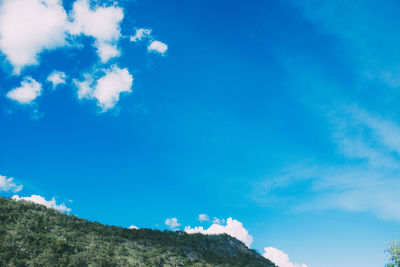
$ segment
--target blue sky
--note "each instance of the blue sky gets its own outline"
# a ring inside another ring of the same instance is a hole
[[[32,197],[51,206],[88,219],[124,227],[132,225],[145,228],[172,229],[201,226],[209,231],[228,231],[230,223],[237,226],[244,241],[253,236],[249,246],[264,253],[264,249],[285,267],[302,266],[382,266],[388,261],[384,253],[386,242],[396,239],[400,220],[400,115],[398,104],[400,83],[398,21],[399,2],[393,1],[334,1],[155,1],[72,1],[4,0],[0,10],[0,193],[4,196]],[[49,19],[26,24],[34,16]],[[57,85],[47,80],[52,73]],[[285,263],[284,252],[291,258]],[[199,214],[208,214],[200,221]],[[16,10],[22,14],[14,17]]]

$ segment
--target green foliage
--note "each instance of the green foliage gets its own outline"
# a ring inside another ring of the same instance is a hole
[[[212,235],[188,234],[181,232],[162,231],[147,229],[128,229],[119,227],[104,225],[64,214],[37,204],[21,201],[14,201],[10,199],[0,197],[0,266],[145,266],[174,267],[181,266],[204,267],[214,267],[246,266],[251,267],[276,266],[253,250],[248,249],[243,243],[227,235]]]
[[[389,267],[400,267],[400,241],[392,241],[394,242],[390,242],[387,250],[385,251],[389,254],[390,260],[390,264],[386,265]]]

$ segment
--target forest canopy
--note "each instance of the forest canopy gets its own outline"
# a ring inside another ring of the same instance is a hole
[[[187,234],[179,231],[163,231],[147,229],[129,229],[92,222],[59,212],[40,205],[25,201],[17,201],[0,197],[0,266],[166,266],[207,266],[240,266],[271,267],[275,265],[255,251],[247,248],[243,243],[226,234],[220,235]]]

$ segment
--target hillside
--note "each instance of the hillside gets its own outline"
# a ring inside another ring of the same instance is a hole
[[[187,234],[183,232],[162,231],[146,229],[133,230],[114,226],[109,226],[64,214],[37,204],[24,201],[17,201],[0,197],[0,266],[197,266],[252,266],[257,267],[276,266],[253,250],[248,249],[243,243],[234,238],[227,235],[215,235]]]

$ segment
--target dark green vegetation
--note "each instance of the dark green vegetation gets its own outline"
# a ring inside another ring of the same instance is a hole
[[[198,234],[191,235],[181,232],[162,231],[146,229],[132,230],[119,227],[104,225],[64,214],[37,204],[0,197],[0,266],[166,266],[253,266],[257,267],[276,266],[253,250],[248,249],[243,243],[227,235],[219,235],[209,236]]]

